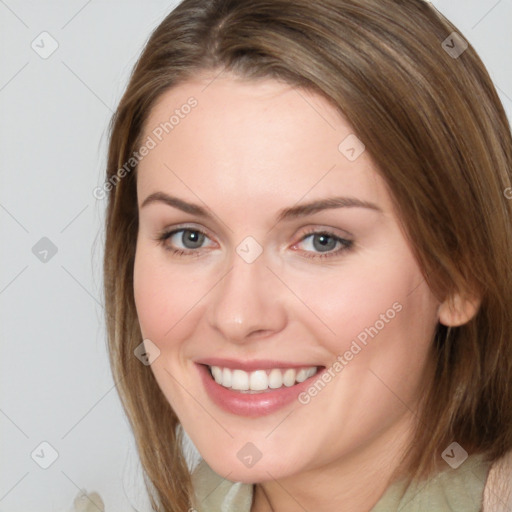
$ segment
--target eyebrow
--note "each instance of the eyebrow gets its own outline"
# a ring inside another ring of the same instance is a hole
[[[289,220],[310,215],[328,209],[333,209],[345,207],[351,208],[358,207],[382,212],[381,208],[371,202],[351,197],[330,197],[286,208],[280,211],[277,217],[277,221]],[[156,192],[151,194],[145,199],[141,205],[141,209],[150,204],[160,202],[190,214],[205,218],[213,219],[213,217],[206,208],[169,195],[163,192]]]

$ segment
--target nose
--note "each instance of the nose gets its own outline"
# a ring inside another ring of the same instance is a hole
[[[212,291],[211,300],[208,313],[209,325],[229,341],[240,343],[256,338],[269,336],[280,331],[285,327],[287,319],[283,286],[267,266],[263,255],[253,262],[247,263],[235,253],[232,266],[230,270]]]

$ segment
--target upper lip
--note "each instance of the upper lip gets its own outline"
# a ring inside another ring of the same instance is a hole
[[[312,363],[294,362],[288,361],[266,360],[261,359],[245,361],[222,358],[202,358],[195,360],[195,363],[211,366],[218,366],[223,368],[240,369],[248,372],[261,369],[284,368],[309,368],[315,366],[322,366]]]

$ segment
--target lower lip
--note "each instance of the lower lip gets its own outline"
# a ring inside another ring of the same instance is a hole
[[[302,382],[289,387],[284,386],[274,390],[258,393],[244,393],[223,387],[216,382],[211,375],[208,366],[201,364],[196,364],[206,390],[212,401],[221,408],[226,411],[240,416],[255,417],[268,415],[284,407],[297,400],[299,394],[304,391],[310,386],[311,382],[319,378],[324,368],[321,368],[316,374]]]

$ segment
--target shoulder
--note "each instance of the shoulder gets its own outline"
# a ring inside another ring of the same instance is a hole
[[[484,491],[483,504],[483,512],[509,512],[512,508],[512,451],[509,451],[500,459],[493,463],[489,472]]]

